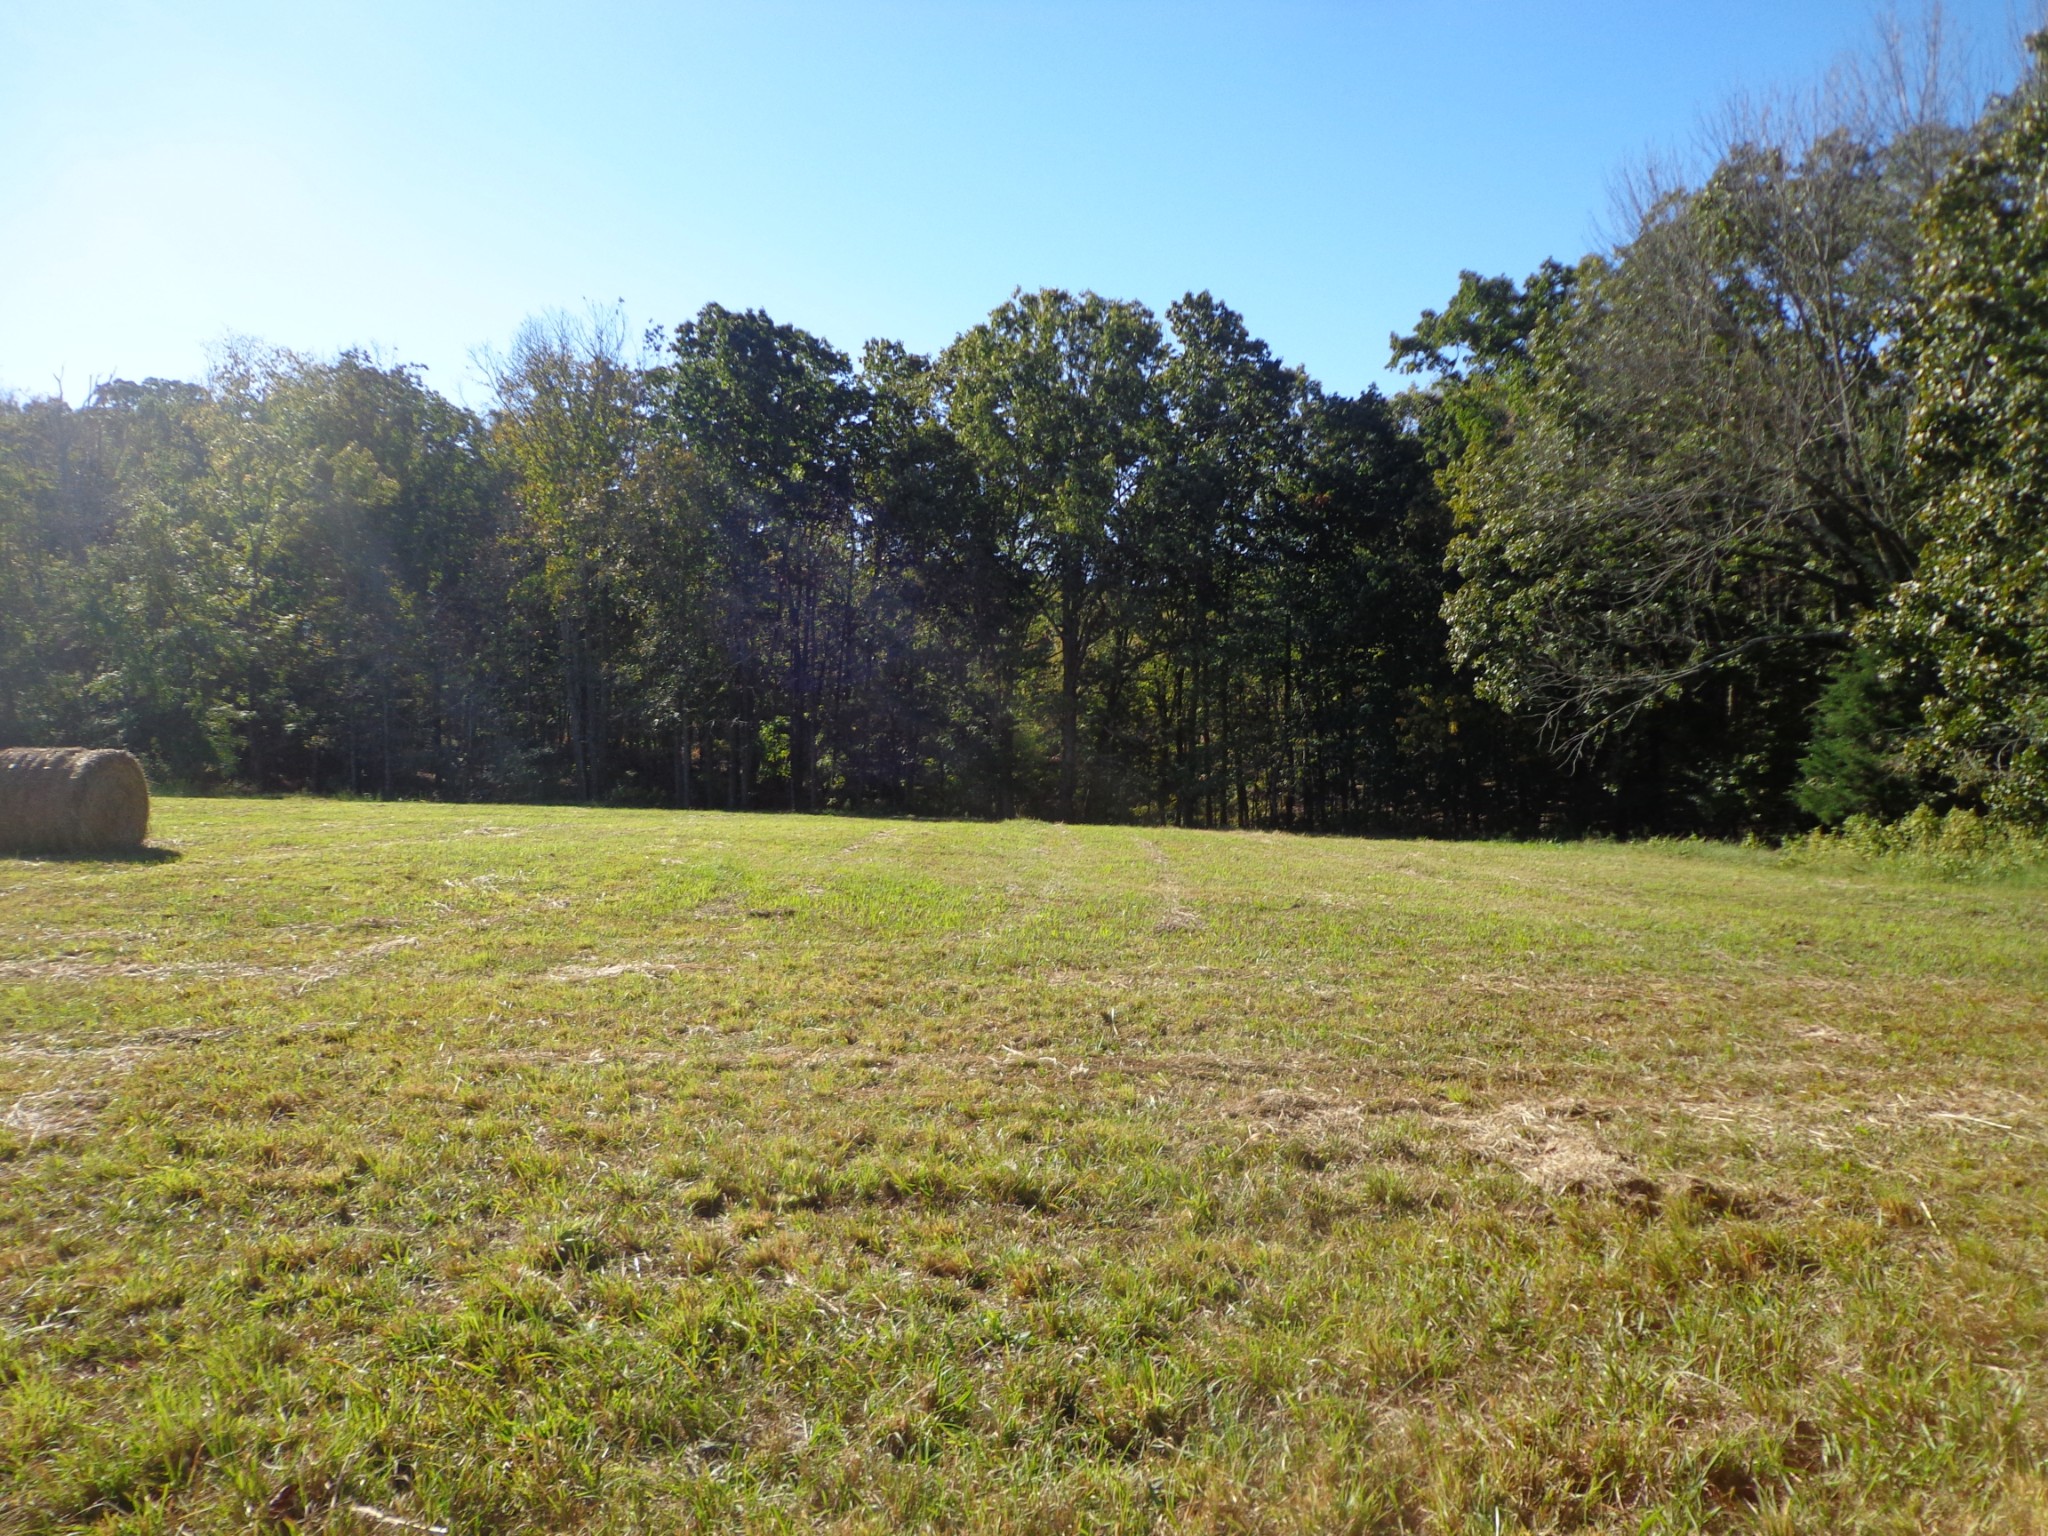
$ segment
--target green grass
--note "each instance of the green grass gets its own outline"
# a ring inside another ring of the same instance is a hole
[[[1710,847],[1456,845],[1164,831],[490,807],[164,800],[161,862],[0,862],[0,1530],[625,1530],[1339,1531],[2048,1531],[2048,893],[2037,886],[1922,882]]]

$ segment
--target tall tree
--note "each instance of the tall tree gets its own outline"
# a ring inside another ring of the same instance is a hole
[[[901,805],[922,804],[1007,817],[1017,807],[1021,776],[1015,748],[1017,699],[1030,651],[1031,589],[1026,574],[1008,555],[1000,511],[981,492],[974,464],[942,417],[938,401],[939,375],[931,361],[889,341],[873,341],[865,349],[860,373],[869,411],[859,463],[876,653],[867,706],[877,790],[889,763]]]
[[[619,585],[646,422],[644,376],[625,357],[623,335],[615,317],[596,315],[585,325],[563,318],[528,325],[493,370],[501,406],[492,424],[493,449],[512,478],[522,517],[519,526],[540,602],[553,620],[560,695],[559,715],[577,795],[588,799],[609,788],[619,662],[632,643]]]
[[[1437,373],[1453,455],[1442,477],[1458,523],[1451,553],[1462,580],[1448,602],[1452,651],[1490,698],[1540,716],[1568,756],[1600,752],[1636,784],[1667,783],[1686,804],[1643,802],[1633,814],[1752,824],[1784,817],[1806,731],[1806,711],[1861,615],[1913,569],[1917,540],[1903,445],[1909,382],[1895,341],[1907,314],[1918,235],[1912,210],[1960,136],[1929,96],[1925,110],[1887,120],[1849,109],[1800,136],[1737,135],[1700,186],[1655,188],[1642,201],[1631,241],[1568,272],[1548,266],[1523,288],[1467,277],[1454,308],[1395,345],[1398,361]]]
[[[1964,788],[2002,814],[2048,822],[2048,32],[2032,38],[2033,70],[2021,87],[1987,114],[1983,143],[1945,178],[1926,206],[1919,272],[1923,297],[1910,329],[1918,384],[1911,439],[1916,471],[1929,496],[1921,526],[1928,541],[1918,574],[1903,586],[1894,632],[1907,651],[1931,660],[1941,687],[1929,708],[1934,760]]]
[[[1162,426],[1146,489],[1145,564],[1150,646],[1159,653],[1152,704],[1165,724],[1162,800],[1170,798],[1181,821],[1251,821],[1254,787],[1268,778],[1276,725],[1271,654],[1283,637],[1276,631],[1275,532],[1289,473],[1301,462],[1306,376],[1281,364],[1231,309],[1203,293],[1185,296],[1167,311],[1174,345],[1160,372]]]
[[[1092,653],[1111,626],[1140,554],[1130,525],[1157,415],[1162,339],[1155,317],[1140,305],[1048,289],[1018,294],[954,343],[940,361],[945,418],[975,463],[986,497],[1005,514],[1004,554],[1030,575],[1037,605],[1057,647],[1059,770],[1056,810],[1063,820],[1075,816],[1081,776],[1080,724]]]
[[[723,533],[726,587],[741,634],[737,655],[759,646],[773,654],[787,732],[787,792],[790,809],[818,809],[819,723],[828,698],[847,673],[854,649],[862,526],[856,515],[856,456],[866,403],[846,357],[816,337],[753,310],[739,314],[712,303],[674,332],[668,361],[653,377],[663,423],[698,460]],[[744,611],[754,602],[768,605],[763,615]]]

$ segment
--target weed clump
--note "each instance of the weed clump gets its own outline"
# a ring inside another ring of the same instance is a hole
[[[1784,861],[1799,866],[1840,865],[1878,868],[1915,877],[1967,881],[2011,878],[2048,868],[2048,834],[1957,807],[1942,815],[1924,804],[1909,814],[1889,823],[1861,815],[1848,817],[1837,831],[1819,829],[1787,843],[1782,850]]]

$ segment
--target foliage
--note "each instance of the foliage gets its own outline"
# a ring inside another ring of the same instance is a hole
[[[222,778],[392,790],[402,773],[459,782],[461,751],[446,728],[473,705],[498,489],[478,454],[478,422],[422,387],[416,375],[350,353],[329,364],[280,355],[230,356],[205,388],[161,381],[107,384],[79,411],[52,400],[12,414],[16,434],[0,450],[0,524],[18,530],[0,548],[32,550],[31,582],[6,626],[16,650],[0,683],[0,728],[15,738],[99,739],[134,748],[171,781]]]
[[[1972,808],[1956,807],[1942,814],[1924,805],[1889,823],[1869,815],[1850,815],[1833,831],[1818,829],[1785,844],[1785,858],[1795,864],[1874,866],[1923,877],[1965,880],[1996,879],[2037,872],[2048,865],[2048,837],[2038,830],[1988,818]]]
[[[1927,206],[1919,277],[1924,297],[1913,318],[1912,337],[1921,384],[1911,429],[1915,464],[1929,495],[1923,516],[1928,552],[1916,576],[1900,593],[1896,632],[1936,668],[1941,689],[1930,710],[1932,757],[1959,785],[1999,813],[2038,824],[2048,818],[2048,33],[2035,39],[2035,72],[2015,94],[1989,112],[1984,142],[1946,177]]]
[[[1521,287],[1468,273],[1452,305],[1396,344],[1397,362],[1435,375],[1434,399],[1418,412],[1457,525],[1449,553],[1461,579],[1446,603],[1452,657],[1472,670],[1481,695],[1539,719],[1565,756],[1654,786],[1640,819],[1731,830],[1784,817],[1811,704],[1858,620],[1913,572],[1919,538],[1902,449],[1910,378],[1893,343],[1907,316],[1917,231],[1912,209],[1960,133],[1936,116],[1880,125],[1851,116],[1793,134],[1747,124],[1698,186],[1649,185],[1627,242],[1568,271],[1550,263]]]
[[[1136,584],[1147,556],[1135,518],[1159,405],[1157,378],[1163,353],[1158,323],[1140,306],[1055,290],[1018,294],[954,343],[940,361],[938,400],[945,419],[977,472],[981,493],[1003,518],[1002,548],[1026,580],[1054,648],[1059,739],[1056,814],[1073,820],[1082,776],[1081,703],[1097,650],[1124,622],[1120,596]]]
[[[2037,78],[1965,128],[1933,52],[1833,86],[1805,108],[1733,115],[1698,177],[1644,179],[1618,245],[1515,281],[1472,273],[1393,350],[1424,382],[1393,400],[1325,391],[1208,292],[1152,310],[1089,292],[1020,291],[932,358],[877,340],[858,359],[768,314],[711,306],[632,351],[616,314],[534,322],[493,365],[495,407],[482,419],[373,357],[234,353],[202,384],[114,381],[83,403],[0,401],[0,741],[125,744],[163,781],[414,796],[927,813],[1314,829],[1764,834],[1958,803],[2048,821],[2044,473],[2042,92]]]
[[[495,369],[500,408],[491,424],[489,449],[507,473],[518,514],[507,541],[521,580],[515,591],[541,629],[536,649],[553,657],[559,680],[559,704],[541,717],[565,736],[572,786],[586,800],[611,786],[616,706],[632,623],[625,592],[645,506],[641,470],[646,434],[645,380],[625,358],[616,318],[599,314],[584,326],[562,318],[527,325]]]
[[[1911,759],[1926,684],[1918,672],[1872,646],[1863,645],[1845,654],[1835,669],[1814,708],[1812,734],[1800,765],[1802,779],[1793,797],[1800,809],[1824,825],[1837,825],[1852,815],[1894,820],[1920,805],[1939,786]]]

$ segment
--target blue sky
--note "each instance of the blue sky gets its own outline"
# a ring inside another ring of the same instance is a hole
[[[0,35],[0,388],[80,397],[97,378],[201,374],[210,350],[233,333],[319,353],[365,344],[475,405],[485,400],[474,349],[505,343],[525,315],[621,300],[634,325],[682,320],[707,301],[765,309],[853,351],[875,334],[935,350],[1020,285],[1086,287],[1163,307],[1186,289],[1210,288],[1288,359],[1347,391],[1384,381],[1388,334],[1449,295],[1461,267],[1524,274],[1547,255],[1575,256],[1599,241],[1615,173],[1650,150],[1684,149],[1701,114],[1735,92],[1805,82],[1873,35],[1876,8],[1863,0],[1691,0],[1217,4],[1082,3],[586,4],[69,4],[3,0]],[[1995,69],[2032,0],[1949,0],[1950,19]]]

